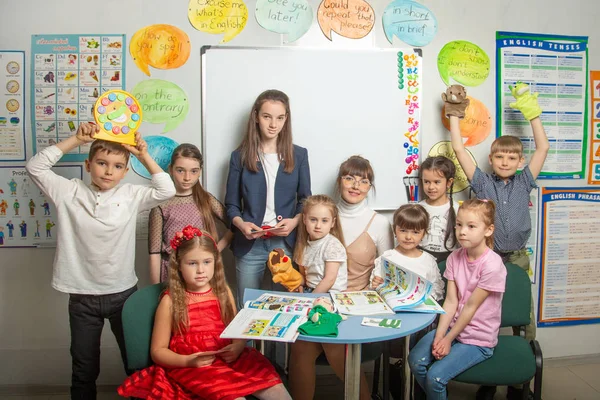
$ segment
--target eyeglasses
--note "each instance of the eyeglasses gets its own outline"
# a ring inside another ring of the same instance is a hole
[[[356,185],[361,191],[366,192],[370,189],[371,185],[371,183],[369,179],[364,178],[359,180],[352,176],[346,175],[341,178],[343,183],[346,187],[353,187]]]

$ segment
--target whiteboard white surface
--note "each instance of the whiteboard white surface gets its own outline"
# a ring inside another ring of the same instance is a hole
[[[405,104],[407,86],[400,90],[398,82],[398,51],[413,55],[414,49],[341,50],[286,48],[247,48],[214,46],[202,48],[202,122],[203,154],[205,158],[204,184],[208,191],[223,199],[231,152],[241,143],[251,108],[257,96],[266,89],[276,89],[284,91],[290,99],[294,143],[308,149],[311,172],[312,194],[334,194],[338,166],[346,159],[356,153],[370,160],[375,172],[375,194],[368,200],[374,209],[394,209],[408,201],[402,179],[406,174],[406,151],[404,147],[408,110]],[[418,120],[419,109],[412,115]]]

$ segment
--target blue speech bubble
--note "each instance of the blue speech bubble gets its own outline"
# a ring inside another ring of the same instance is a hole
[[[167,171],[173,151],[178,145],[178,143],[168,137],[162,136],[148,136],[143,138],[147,142],[148,148],[148,153],[164,171]],[[134,155],[131,159],[131,166],[135,173],[144,178],[151,179],[151,175],[148,171]]]
[[[424,46],[430,43],[437,33],[437,20],[434,14],[425,6],[417,2],[409,0],[395,0],[388,5],[383,14],[382,21],[385,34],[388,41],[392,44],[394,35],[404,42],[412,46]]]
[[[305,0],[258,0],[256,5],[255,14],[257,22],[265,29],[274,32],[282,34],[288,34],[288,42],[293,42],[303,36],[309,29],[312,23],[313,17],[313,10],[310,4]]]

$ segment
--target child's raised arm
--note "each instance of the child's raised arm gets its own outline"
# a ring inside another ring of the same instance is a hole
[[[540,118],[535,118],[530,121],[533,133],[536,148],[531,158],[528,166],[533,177],[533,180],[537,178],[542,169],[549,150],[549,143],[542,122]]]
[[[463,142],[460,131],[459,118],[455,116],[450,116],[450,125],[451,141],[452,147],[461,166],[468,180],[471,182],[476,169],[476,165],[467,152]]]
[[[320,283],[316,287],[313,291],[313,293],[326,293],[332,288],[335,283],[342,262],[332,261],[325,261],[325,269],[324,276]]]
[[[172,300],[168,295],[165,295],[160,302],[156,312],[151,344],[151,355],[152,359],[155,363],[165,367],[173,368],[194,367],[199,367],[209,365],[214,361],[216,352],[207,352],[184,355],[178,354],[169,349],[169,344],[172,332],[172,310],[171,312]]]
[[[519,110],[530,123],[532,128],[536,149],[530,160],[529,167],[531,174],[535,180],[541,171],[549,149],[549,145],[546,134],[544,130],[543,125],[539,117],[543,113],[538,101],[538,93],[532,94],[528,85],[519,81],[515,86],[510,85],[509,88],[516,101],[509,104],[510,108]]]
[[[152,175],[162,172],[164,172],[160,166],[156,162],[148,152],[148,145],[139,132],[136,132],[135,136],[136,146],[126,145],[128,144],[121,144],[125,148],[139,160],[148,171]]]
[[[76,134],[62,141],[39,152],[27,162],[26,169],[34,183],[56,204],[72,190],[77,186],[72,181],[56,174],[51,169],[60,159],[63,155],[75,148],[82,145],[93,141],[93,135],[100,129],[94,123],[82,123],[78,128]]]

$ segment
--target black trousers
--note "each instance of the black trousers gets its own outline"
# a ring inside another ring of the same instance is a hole
[[[127,363],[121,316],[123,306],[128,297],[137,290],[137,285],[129,289],[119,293],[104,295],[92,295],[70,294],[69,301],[69,315],[71,338],[72,375],[71,392],[71,399],[96,400],[96,381],[100,372],[100,341],[105,319],[109,320],[111,328],[119,347],[126,373],[130,375],[132,371],[127,371]]]

